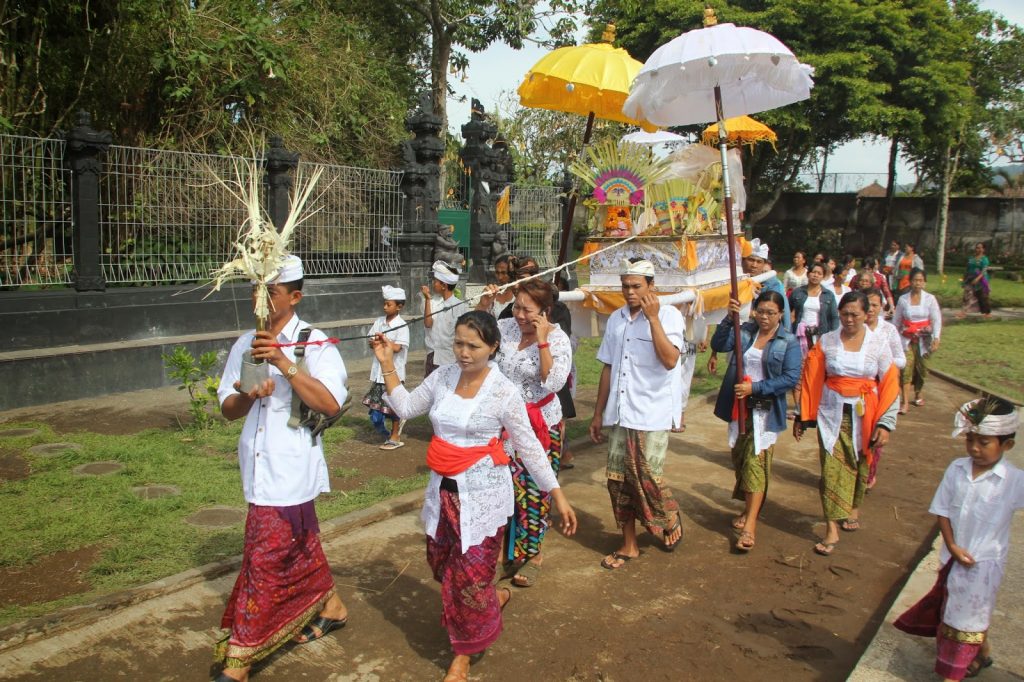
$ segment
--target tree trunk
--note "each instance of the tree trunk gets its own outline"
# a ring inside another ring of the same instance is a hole
[[[886,191],[886,199],[884,204],[881,222],[879,243],[878,246],[878,253],[882,254],[886,253],[887,232],[893,203],[895,184],[897,158],[898,158],[899,141],[897,137],[893,137],[891,140]]]
[[[826,146],[823,150],[821,171],[819,175],[818,186],[818,193],[822,194],[827,174],[827,165],[829,154],[829,147]]]
[[[937,220],[937,238],[936,267],[939,274],[944,274],[944,260],[948,222],[948,210],[952,184],[958,169],[958,163],[962,147],[958,142],[955,153],[953,153],[953,144],[951,140],[946,146],[946,160],[943,171],[939,209]]]

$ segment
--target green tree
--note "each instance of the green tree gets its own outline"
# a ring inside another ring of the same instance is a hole
[[[389,0],[399,14],[418,17],[426,24],[430,38],[424,60],[429,73],[434,112],[441,117],[446,129],[447,125],[446,99],[449,93],[448,75],[468,68],[468,57],[464,51],[479,52],[496,42],[503,42],[516,49],[521,49],[527,40],[553,44],[565,42],[577,27],[571,16],[579,8],[577,0],[461,0]]]

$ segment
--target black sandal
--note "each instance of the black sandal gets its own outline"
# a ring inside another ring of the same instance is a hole
[[[347,617],[339,619],[333,619],[322,616],[318,616],[300,631],[299,636],[304,637],[302,641],[296,640],[299,644],[312,642],[325,636],[334,630],[343,628],[347,622]],[[315,631],[319,629],[319,634]]]

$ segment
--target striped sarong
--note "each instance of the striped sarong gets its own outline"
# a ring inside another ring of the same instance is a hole
[[[515,508],[507,529],[506,543],[507,547],[506,560],[517,563],[525,561],[539,553],[549,522],[551,495],[540,490],[517,455],[513,454],[510,464],[515,500]],[[556,476],[559,472],[564,428],[564,422],[560,422],[549,429],[550,445],[548,452],[548,459]]]

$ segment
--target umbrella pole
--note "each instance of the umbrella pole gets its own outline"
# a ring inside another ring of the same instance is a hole
[[[738,284],[736,272],[736,248],[727,152],[727,136],[720,87],[715,85],[714,91],[723,177],[723,208],[725,212],[728,244],[730,285],[730,298],[738,300]],[[743,383],[743,352],[739,312],[731,313],[734,332],[734,356],[736,368],[736,383]],[[745,433],[747,403],[745,398],[738,400],[738,431],[740,435]]]
[[[572,229],[572,225],[578,193],[577,186],[577,181],[574,180],[568,199],[566,214],[562,230],[557,263],[556,265],[561,266],[567,261],[568,244]],[[594,113],[590,112],[588,116],[582,145],[583,149],[581,153],[585,152],[586,148],[590,141],[592,134],[595,117]]]

